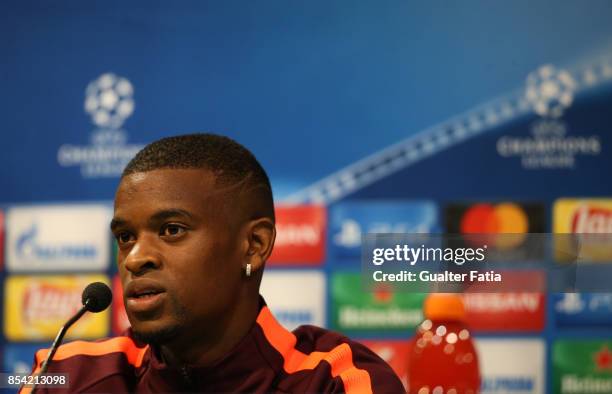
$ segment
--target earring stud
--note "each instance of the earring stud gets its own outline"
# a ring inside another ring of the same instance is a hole
[[[251,265],[249,262],[246,266],[245,271],[246,276],[249,277],[251,276]]]

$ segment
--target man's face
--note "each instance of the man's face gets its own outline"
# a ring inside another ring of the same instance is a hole
[[[214,322],[221,322],[240,294],[242,271],[242,253],[238,213],[230,210],[231,200],[227,193],[218,191],[214,184],[214,177],[209,171],[201,169],[163,169],[129,175],[122,179],[115,197],[114,219],[111,226],[118,243],[118,266],[123,286],[126,310],[134,332],[147,342],[164,342],[187,332],[201,332]]]

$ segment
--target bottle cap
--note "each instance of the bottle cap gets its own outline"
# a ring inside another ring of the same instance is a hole
[[[458,294],[442,293],[435,293],[430,295],[425,299],[424,306],[424,314],[426,319],[433,320],[454,320],[463,321],[465,318],[465,307],[462,299]]]

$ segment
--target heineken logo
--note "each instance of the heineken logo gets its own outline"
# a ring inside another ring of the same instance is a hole
[[[382,303],[390,303],[393,299],[393,291],[388,284],[382,284],[378,284],[373,290],[373,297],[375,302]]]
[[[555,375],[555,385],[558,389],[554,391],[564,394],[612,394],[612,352],[609,347],[609,343],[605,341],[559,341],[554,345],[553,360]]]
[[[424,318],[420,310],[406,310],[395,307],[382,309],[364,307],[363,308],[348,306],[340,309],[339,319],[339,323],[344,327],[348,329],[353,329],[373,327],[406,328],[417,325]]]
[[[612,392],[612,379],[608,378],[585,377],[581,377],[574,375],[567,375],[562,378],[561,392],[565,394],[608,394]]]
[[[412,329],[423,320],[422,307],[425,294],[395,292],[392,285],[381,283],[369,291],[363,291],[360,273],[336,273],[332,275],[331,284],[332,301],[331,310],[331,325],[335,330],[344,331],[381,332],[378,330],[394,330],[405,332]]]
[[[612,371],[612,352],[609,350],[607,345],[604,345],[600,351],[596,353],[594,358],[597,370],[602,371]]]

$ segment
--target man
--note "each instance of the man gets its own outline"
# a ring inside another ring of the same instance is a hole
[[[63,345],[57,352],[48,371],[69,373],[70,392],[156,392],[341,393],[399,393],[404,391],[400,381],[384,362],[365,347],[333,332],[311,326],[302,326],[291,333],[278,324],[258,292],[266,259],[270,256],[275,238],[274,209],[270,183],[264,170],[249,151],[229,138],[208,134],[195,134],[162,139],[145,147],[125,168],[115,198],[114,217],[110,225],[118,245],[118,267],[124,290],[124,302],[132,328],[123,336],[93,343],[80,341]],[[43,349],[36,354],[37,369],[47,354]]]

